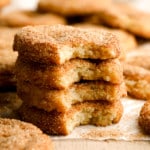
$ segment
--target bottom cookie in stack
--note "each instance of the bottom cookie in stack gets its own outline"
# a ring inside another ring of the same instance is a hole
[[[40,128],[45,132],[52,135],[66,135],[72,132],[72,131],[76,126],[89,124],[99,126],[104,126],[111,125],[111,124],[119,122],[123,112],[123,107],[121,103],[121,101],[117,100],[112,103],[110,103],[106,101],[96,101],[88,102],[90,101],[75,104],[67,111],[63,113],[64,112],[59,112],[55,110],[51,111],[52,112],[47,112],[43,110],[39,109],[35,107],[30,107],[25,104],[24,103],[20,109],[20,113],[22,117],[22,119],[28,122],[30,122],[34,124]]]

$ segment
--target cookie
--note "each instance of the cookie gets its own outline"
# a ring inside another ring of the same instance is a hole
[[[60,14],[66,16],[74,16],[85,15],[92,14],[97,12],[104,7],[108,7],[107,6],[110,2],[110,0],[104,0],[106,1],[99,0],[95,0],[94,2],[91,0],[81,0],[83,1],[77,0],[70,0],[72,1],[64,0],[56,0],[58,1],[52,0],[40,0],[38,4],[38,10],[44,12],[52,12]]]
[[[113,4],[100,10],[98,14],[98,16],[100,20],[100,22],[104,22],[103,23],[116,28],[120,28],[128,31],[140,37],[146,38],[149,39],[150,37],[150,25],[149,27],[150,21],[150,14],[143,12],[139,10],[134,7],[124,4]]]
[[[4,119],[0,118],[0,149],[3,150],[11,150],[13,149],[18,150],[22,150],[24,149],[29,150],[33,149],[40,150],[52,150],[53,148],[52,142],[49,136],[45,135],[40,129],[33,125],[29,123],[25,123],[25,122],[13,119]]]
[[[60,25],[56,25],[54,26],[38,26],[34,27],[30,26],[29,27],[25,27],[19,32],[15,35],[14,44],[13,46],[14,50],[19,52],[20,56],[22,56],[22,59],[26,59],[32,61],[48,64],[62,64],[66,62],[66,61],[75,58],[88,59],[103,59],[101,60],[119,57],[120,52],[120,48],[118,42],[118,41],[115,36],[114,36],[110,33],[103,32],[91,31],[85,29],[81,29],[69,26]]]
[[[13,51],[12,48],[14,36],[18,29],[14,29],[6,28],[1,27],[0,30],[0,61],[0,88],[14,87],[16,84],[16,79],[14,74],[14,70],[15,64],[18,54],[18,53]]]
[[[17,96],[16,92],[1,92],[0,95],[0,117],[5,118],[19,118],[18,112],[17,111],[21,105],[22,104],[22,100]]]
[[[133,57],[131,57],[127,59],[127,63],[131,64],[132,65],[139,66],[144,68],[150,70],[150,55],[148,56],[149,55],[145,55],[148,53],[144,53],[146,54],[141,56],[140,54],[139,56],[137,51],[137,55],[136,55]]]
[[[149,44],[144,44],[138,47],[138,48],[133,51],[128,53],[126,58],[125,62],[130,64],[133,65],[142,67],[146,69],[150,70],[150,48],[149,50],[150,46]]]
[[[106,81],[111,83],[118,84],[122,83],[123,79],[123,71],[122,66],[119,61],[114,59],[102,61],[94,61],[78,59],[73,59],[67,62],[62,65],[37,65],[34,63],[28,63],[24,62],[19,58],[16,63],[15,73],[18,80],[22,81],[26,81],[31,83],[37,86],[43,88],[41,87],[52,89],[62,89],[67,88],[73,84],[73,83],[78,82],[82,80],[87,81],[93,81],[99,80]]]
[[[141,67],[131,65],[127,64],[124,64],[123,69],[124,69],[123,74],[124,74],[125,82],[127,89],[128,94],[133,97],[138,99],[142,99],[146,100],[150,99],[150,71]]]
[[[121,51],[120,58],[119,56],[120,60],[124,60],[126,58],[126,54],[131,51],[137,47],[137,42],[135,36],[133,35],[132,34],[120,29],[116,29],[110,28],[100,25],[96,25],[92,24],[82,23],[83,24],[79,23],[81,24],[75,24],[74,26],[82,28],[86,28],[94,30],[99,30],[109,32],[115,35],[117,38],[118,39]]]
[[[37,87],[27,82],[22,82],[18,81],[17,88],[17,92],[20,98],[26,103],[31,106],[35,106],[38,108],[43,109],[47,111],[50,111],[55,109],[60,112],[63,112],[70,108],[73,104],[90,100],[91,102],[95,100],[100,101],[106,101],[113,102],[120,99],[122,96],[126,95],[126,89],[124,84],[113,84],[105,82],[99,81],[92,82],[78,83],[74,84],[66,89],[60,90],[55,89],[51,90]]]
[[[145,133],[150,134],[150,100],[148,100],[148,102],[147,100],[143,106],[142,106],[139,116],[138,120],[139,122],[140,127],[142,128]]]
[[[0,38],[0,51],[4,49],[7,50],[11,50],[12,51],[13,40],[14,38],[15,33],[19,30],[19,28],[15,28],[11,29],[13,28],[4,27],[0,27],[0,33],[1,31]]]
[[[21,27],[29,25],[40,25],[45,24],[49,25],[60,24],[66,24],[66,22],[64,18],[55,14],[50,13],[44,14],[39,13],[35,11],[23,11],[19,10],[21,11],[16,11],[8,13],[6,13],[0,16],[0,25],[4,26],[15,27]]]
[[[43,110],[38,109],[34,107],[29,107],[26,105],[22,105],[20,112],[22,119],[28,122],[30,122],[36,125],[40,128],[45,132],[49,134],[66,135],[72,132],[73,129],[77,126],[90,124],[98,126],[107,126],[116,123],[118,123],[122,115],[123,111],[123,107],[120,101],[116,101],[113,103],[109,103],[105,101],[106,102],[89,102],[79,103],[75,105],[73,105],[71,109],[66,112],[63,112],[65,113],[55,111],[47,112]]]
[[[9,4],[10,2],[10,0],[1,0],[0,3],[0,8],[1,8]]]

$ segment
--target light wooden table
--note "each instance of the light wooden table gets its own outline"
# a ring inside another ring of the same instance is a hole
[[[113,141],[115,140],[103,141],[87,140],[53,140],[55,146],[55,150],[150,150],[150,141],[135,141],[131,142],[125,141]]]

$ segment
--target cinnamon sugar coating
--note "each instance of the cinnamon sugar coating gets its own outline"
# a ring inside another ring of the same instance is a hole
[[[94,24],[90,23],[90,19],[89,22],[74,24],[75,27],[79,27],[81,28],[93,30],[97,30],[97,31],[99,30],[112,33],[113,34],[117,37],[120,47],[121,52],[119,58],[121,60],[125,60],[126,58],[126,54],[136,48],[138,44],[137,45],[137,41],[134,35],[126,31],[121,29],[111,28],[101,25],[98,23],[99,24]]]
[[[13,149],[18,150],[22,150],[24,149],[29,150],[33,149],[40,150],[51,150],[53,149],[52,142],[49,136],[43,134],[41,130],[35,126],[29,123],[25,123],[25,122],[13,119],[4,119],[0,118],[0,149],[3,150],[11,150]]]

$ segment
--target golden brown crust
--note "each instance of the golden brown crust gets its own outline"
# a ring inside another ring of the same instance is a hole
[[[115,36],[114,36],[110,33],[104,32],[90,31],[85,29],[81,29],[69,26],[60,25],[50,26],[42,25],[44,26],[40,26],[32,27],[31,26],[25,27],[18,33],[15,35],[14,44],[14,50],[18,51],[24,60],[25,59],[37,62],[46,63],[48,63],[63,64],[64,62],[73,58],[98,59],[107,59],[114,58],[118,57],[120,53],[120,49],[118,43],[118,41]]]
[[[102,61],[94,61],[78,59],[73,59],[67,62],[62,65],[48,65],[50,66],[44,65],[38,65],[38,67],[35,63],[31,63],[23,62],[19,57],[16,64],[15,72],[17,79],[21,81],[27,81],[33,84],[34,85],[41,87],[46,87],[51,89],[55,88],[56,89],[62,89],[67,88],[75,82],[78,82],[82,80],[103,80],[111,83],[118,84],[122,83],[123,79],[123,71],[122,66],[119,61],[115,59]]]
[[[145,38],[150,38],[150,25],[149,27],[150,21],[150,14],[146,13],[143,12],[133,7],[123,4],[114,4],[107,7],[106,7],[102,10],[100,10],[99,15],[99,19],[104,23],[111,26],[121,28],[131,32],[136,35]]]
[[[124,64],[124,74],[123,72],[125,79],[125,83],[127,87],[127,90],[128,94],[135,98],[147,100],[150,99],[150,71],[143,68],[142,67],[134,66],[128,64]]]
[[[17,111],[21,105],[22,103],[21,99],[17,96],[16,92],[4,92],[2,93],[1,91],[0,96],[0,117],[5,118],[19,118]]]
[[[43,24],[47,25],[62,24],[66,24],[66,22],[64,18],[55,14],[50,13],[48,14],[41,14],[35,11],[13,11],[15,12],[6,13],[0,16],[0,25],[12,27],[20,27],[30,25],[45,25]]]
[[[72,1],[64,0],[40,0],[38,5],[38,9],[39,11],[48,12],[52,12],[67,16],[71,16],[84,15],[98,12],[98,11],[104,7],[106,7],[110,2],[110,0],[104,0],[106,1],[98,0],[94,0],[94,2],[91,0],[81,0],[83,1],[77,0],[70,0]]]
[[[134,98],[139,99],[147,100],[150,99],[150,83],[144,80],[141,80],[137,81],[129,79],[125,79],[126,87],[127,85],[127,90],[128,94]]]
[[[9,4],[10,2],[10,0],[0,0],[0,8],[1,8]]]
[[[146,69],[150,70],[150,44],[144,44],[140,46],[133,51],[129,52],[127,55],[125,62],[130,64],[133,65],[142,67]]]
[[[150,100],[148,100],[148,102],[147,100],[143,106],[142,106],[138,120],[139,122],[140,127],[146,132],[144,133],[150,134]]]
[[[87,23],[82,23],[78,24],[74,24],[74,26],[82,28],[86,28],[94,30],[100,30],[112,33],[113,34],[118,38],[119,43],[121,52],[120,57],[121,60],[124,60],[126,57],[126,53],[127,53],[136,47],[137,47],[137,42],[135,36],[123,30],[119,29],[115,29],[106,27],[98,24],[98,25],[91,24]]]
[[[125,77],[136,80],[145,80],[149,82],[150,82],[150,71],[141,67],[135,66],[125,63],[123,65],[123,73]]]
[[[121,97],[126,95],[126,91],[125,87],[123,83],[120,85],[115,85],[113,84],[100,81],[81,83],[73,84],[72,86],[66,89],[62,90],[52,90],[40,88],[26,82],[19,82],[18,80],[17,90],[19,97],[26,103],[31,106],[35,106],[38,108],[45,109],[43,110],[50,111],[56,109],[60,112],[63,112],[67,110],[71,107],[71,105],[79,102],[83,102],[88,100],[92,101],[97,100],[113,102],[117,100],[120,100]]]
[[[0,149],[3,150],[11,150],[15,148],[15,150],[22,150],[24,149],[29,150],[33,149],[40,150],[52,150],[53,148],[52,142],[49,136],[43,134],[41,130],[35,126],[29,123],[26,123],[18,120],[12,119],[4,119],[0,118]]]
[[[20,110],[20,112],[23,120],[24,120],[28,122],[31,122],[36,125],[40,128],[45,132],[49,134],[53,134],[64,135],[69,134],[76,126],[83,125],[92,124],[98,126],[107,126],[113,123],[115,123],[119,122],[123,112],[123,107],[120,101],[116,101],[113,103],[109,103],[105,101],[106,102],[89,102],[79,103],[75,105],[73,105],[71,109],[66,112],[63,113],[55,111],[55,110],[48,113],[48,112],[32,107],[29,107],[25,105],[24,104]]]
[[[144,55],[140,56],[142,55],[138,55],[133,57],[127,58],[127,61],[126,62],[132,65],[139,66],[144,68],[150,70],[150,55],[146,55],[148,54],[146,52],[144,57]]]

